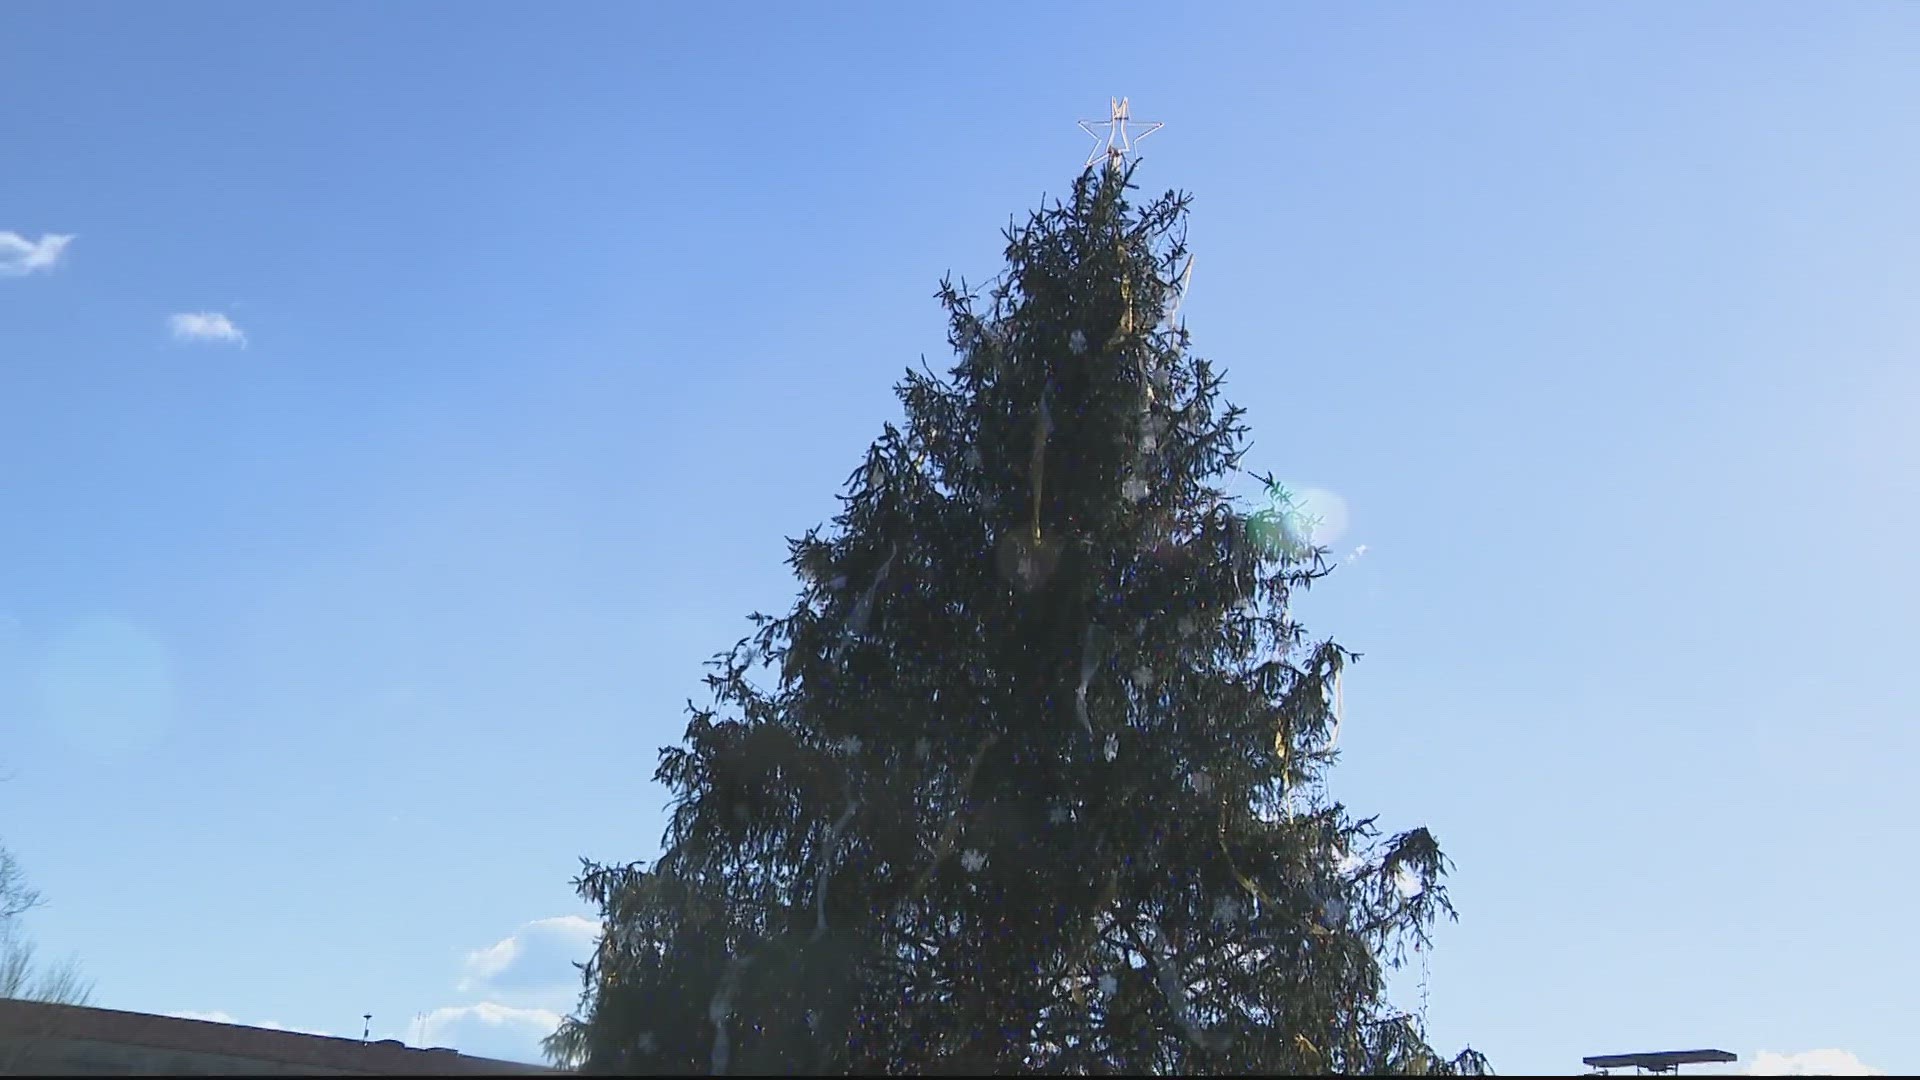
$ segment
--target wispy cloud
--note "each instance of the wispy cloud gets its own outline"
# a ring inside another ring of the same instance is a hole
[[[416,1046],[447,1046],[466,1054],[532,1063],[545,1059],[541,1041],[558,1027],[566,1011],[573,1007],[580,994],[580,972],[574,965],[589,958],[601,929],[599,922],[575,914],[529,921],[497,941],[467,953],[456,989],[469,1002],[440,1007],[414,1019],[405,1041]]]
[[[492,945],[470,952],[465,959],[465,976],[458,987],[462,992],[541,991],[577,988],[579,977],[572,963],[586,959],[600,930],[599,924],[580,916],[570,915],[531,921]]]
[[[162,1014],[168,1017],[225,1024],[238,1024],[241,1022],[231,1014],[218,1010],[206,1011],[184,1010]]]
[[[20,276],[52,268],[59,260],[74,237],[69,234],[44,234],[37,240],[31,240],[15,232],[0,230],[0,276]]]
[[[1817,1049],[1793,1053],[1783,1053],[1763,1050],[1756,1053],[1746,1071],[1748,1075],[1780,1076],[1785,1075],[1862,1076],[1880,1075],[1884,1073],[1865,1064],[1852,1052],[1839,1049]]]
[[[1352,563],[1357,561],[1364,557],[1368,551],[1368,545],[1362,544],[1354,548],[1345,559],[1346,563]]]
[[[541,1041],[558,1027],[562,1019],[559,1013],[547,1009],[514,1007],[488,1001],[473,1004],[438,1008],[414,1020],[410,1026],[405,1041],[410,1045],[420,1047],[447,1046],[468,1055],[531,1063],[542,1060]]]
[[[224,314],[209,312],[172,314],[169,321],[174,339],[181,341],[202,341],[245,346],[248,342],[245,333]]]
[[[339,1037],[330,1032],[316,1028],[287,1025],[275,1020],[266,1020],[249,1023],[242,1021],[222,1010],[201,1011],[184,1010],[162,1014],[174,1018],[203,1021],[216,1023],[331,1037]]]

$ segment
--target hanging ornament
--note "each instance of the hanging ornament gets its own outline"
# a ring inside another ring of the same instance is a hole
[[[985,865],[988,859],[984,853],[976,849],[968,849],[962,855],[960,860],[963,867],[970,873],[978,873]]]
[[[1048,382],[1040,395],[1033,433],[1033,446],[1030,459],[1031,512],[1027,536],[1010,535],[1002,540],[998,554],[1001,573],[1023,591],[1030,592],[1050,578],[1058,562],[1060,551],[1059,543],[1042,536],[1042,515],[1046,448],[1053,426],[1049,403],[1052,386]]]
[[[840,835],[858,812],[859,805],[853,796],[851,775],[846,780],[848,804],[840,816],[828,829],[825,845],[825,854],[816,871],[814,889],[816,900],[816,925],[811,939],[817,942],[827,933],[827,878]],[[857,750],[858,739],[851,739],[854,743]]]
[[[1106,738],[1103,750],[1105,761],[1112,762],[1117,758],[1119,743],[1116,735],[1110,733]]]
[[[1076,355],[1083,355],[1087,350],[1087,340],[1084,332],[1079,329],[1074,329],[1069,336],[1069,347],[1071,352]]]
[[[1145,499],[1150,492],[1149,486],[1145,479],[1137,475],[1131,475],[1121,484],[1121,494],[1128,502],[1137,504]]]
[[[996,558],[1000,575],[1022,592],[1032,592],[1049,580],[1057,566],[1060,554],[1060,546],[1050,539],[1034,540],[1024,530],[1005,535],[996,546]]]
[[[1053,825],[1063,825],[1071,819],[1071,811],[1064,807],[1058,806],[1051,808],[1048,814],[1048,822]]]
[[[1177,316],[1189,287],[1195,258],[1189,256],[1184,269],[1168,295],[1163,313],[1163,321],[1170,328],[1178,328]]]
[[[872,610],[877,591],[885,580],[897,552],[897,542],[889,545],[889,553],[886,559],[877,570],[875,578],[858,600],[848,622],[847,631],[848,639],[857,638],[865,634]]]
[[[1041,539],[1041,519],[1046,444],[1054,429],[1049,407],[1050,383],[1042,389],[1034,429],[1034,442],[1030,464],[1030,483],[1032,494],[1032,509],[1031,530],[1033,540],[1037,542]]]
[[[709,1004],[708,1018],[715,1031],[711,1053],[711,1074],[722,1075],[726,1074],[730,1051],[730,1045],[727,1034],[727,1023],[741,974],[748,963],[744,957],[736,956],[729,959],[725,972]]]
[[[1333,724],[1321,749],[1323,753],[1332,751],[1337,745],[1343,719],[1342,668],[1336,668],[1333,681]]]
[[[1093,734],[1087,707],[1087,694],[1091,679],[1098,667],[1099,659],[1096,650],[1096,624],[1089,622],[1083,634],[1080,676],[1075,695],[1077,719],[1090,740]]]
[[[1168,939],[1162,927],[1157,922],[1148,924],[1153,932],[1151,958],[1161,993],[1174,1014],[1176,1021],[1195,1046],[1206,1047],[1208,1042],[1192,1015],[1192,1005],[1177,960],[1168,955]]]

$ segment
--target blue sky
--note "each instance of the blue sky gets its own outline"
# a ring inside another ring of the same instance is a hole
[[[678,738],[705,659],[792,597],[781,540],[831,516],[834,490],[896,407],[889,386],[920,355],[945,363],[938,277],[996,272],[1002,226],[1068,186],[1089,146],[1075,126],[1120,93],[1167,127],[1142,144],[1144,187],[1193,191],[1191,330],[1254,425],[1250,465],[1291,479],[1346,519],[1327,540],[1348,563],[1308,599],[1310,623],[1357,649],[1334,793],[1392,826],[1429,823],[1455,858],[1460,924],[1443,929],[1428,975],[1434,1041],[1483,1049],[1503,1072],[1578,1073],[1583,1054],[1714,1045],[1781,1069],[1820,1060],[1919,1071],[1907,1004],[1920,951],[1897,918],[1916,887],[1915,692],[1920,385],[1920,7],[1889,4],[1330,5],[849,7],[803,15],[631,5],[62,5],[9,5],[0,78],[0,758],[0,834],[51,901],[29,924],[45,952],[79,957],[105,1006],[359,1032],[528,1058],[591,933],[567,884],[579,860],[652,857],[663,822],[654,751]]]

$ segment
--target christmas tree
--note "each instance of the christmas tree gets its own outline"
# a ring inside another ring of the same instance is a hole
[[[662,1073],[1165,1073],[1484,1072],[1481,1055],[1436,1056],[1416,1019],[1387,1003],[1383,977],[1450,907],[1442,882],[1447,862],[1424,828],[1386,836],[1325,795],[1339,674],[1353,653],[1307,637],[1288,600],[1331,569],[1311,527],[1280,490],[1271,509],[1245,514],[1219,485],[1239,470],[1246,429],[1213,370],[1166,315],[1179,293],[1187,197],[1173,193],[1135,207],[1130,166],[1116,155],[1080,176],[1070,196],[1007,233],[1006,270],[989,289],[941,284],[957,361],[946,378],[911,369],[899,387],[905,427],[887,426],[848,481],[832,528],[788,541],[802,592],[785,618],[752,615],[755,632],[713,661],[711,708],[693,707],[683,744],[663,750],[655,777],[675,795],[662,856],[651,865],[585,866],[577,887],[605,921],[580,1008],[548,1042],[550,1054],[587,1071]]]

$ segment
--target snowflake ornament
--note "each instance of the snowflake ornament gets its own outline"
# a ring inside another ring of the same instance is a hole
[[[1076,355],[1083,355],[1087,349],[1087,339],[1083,331],[1076,329],[1071,332],[1069,339],[1069,348]]]
[[[1149,492],[1149,488],[1145,480],[1138,476],[1130,476],[1123,483],[1121,489],[1121,495],[1130,502],[1137,503],[1145,499]]]
[[[987,861],[986,855],[976,849],[969,849],[962,854],[960,861],[963,867],[970,873],[976,873],[984,867]]]
[[[1103,753],[1106,761],[1111,762],[1116,759],[1119,747],[1117,736],[1110,734],[1105,741]]]
[[[1321,908],[1326,924],[1329,928],[1335,927],[1345,924],[1348,912],[1348,906],[1344,899],[1335,894],[1326,898],[1322,903]]]
[[[1197,630],[1197,624],[1194,618],[1190,616],[1183,616],[1178,620],[1176,628],[1181,637],[1191,637]]]
[[[1238,899],[1228,896],[1222,896],[1215,899],[1212,909],[1211,920],[1215,925],[1231,925],[1239,922],[1245,914],[1245,908]]]
[[[1071,817],[1071,813],[1066,807],[1054,807],[1049,811],[1048,818],[1050,824],[1057,825],[1065,824]]]
[[[843,753],[849,756],[858,754],[862,745],[861,740],[856,736],[848,736],[840,741],[840,748]]]
[[[1136,667],[1132,673],[1132,680],[1141,687],[1152,687],[1155,683],[1156,675],[1149,666],[1143,664]]]
[[[1110,972],[1102,975],[1098,981],[1099,988],[1102,996],[1110,998],[1116,994],[1118,987],[1117,980]]]

